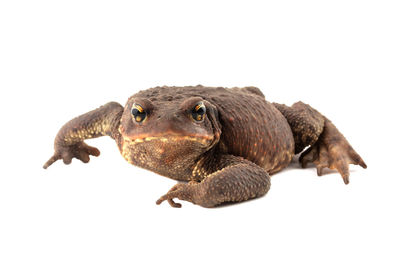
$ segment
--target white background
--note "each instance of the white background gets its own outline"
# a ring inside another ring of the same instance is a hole
[[[400,241],[398,151],[398,97],[393,93],[400,88],[400,26],[398,1],[226,1],[79,1],[0,1],[1,170],[0,177],[0,266],[302,266],[399,266]],[[286,170],[272,177],[272,188],[266,197],[244,203],[208,210],[184,201],[182,209],[173,209],[167,203],[157,206],[154,202],[174,185],[174,181],[130,165],[120,155],[113,141],[107,137],[88,141],[103,153],[87,165],[75,160],[68,167],[58,162],[45,171],[41,166],[53,153],[53,139],[60,127],[71,118],[113,100],[124,104],[127,98],[139,90],[159,85],[197,85],[214,86],[257,86],[262,89],[268,100],[288,104],[301,100],[310,104],[333,121],[368,164],[368,170],[352,165],[349,185],[345,186],[335,171],[318,178],[314,167],[302,171],[296,161]]]

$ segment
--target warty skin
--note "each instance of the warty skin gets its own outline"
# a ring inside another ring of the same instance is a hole
[[[159,204],[166,200],[172,207],[181,207],[173,200],[176,198],[206,207],[212,207],[228,202],[239,202],[265,195],[270,187],[270,175],[279,171],[288,165],[295,154],[301,153],[300,162],[304,168],[310,161],[316,165],[318,175],[322,175],[322,170],[326,167],[338,170],[346,184],[349,182],[349,164],[357,164],[366,169],[366,164],[332,123],[309,105],[299,102],[289,106],[268,102],[257,87],[232,88],[199,86],[181,87],[156,87],[141,91],[130,97],[124,107],[115,102],[111,102],[97,109],[72,119],[61,128],[54,141],[55,154],[44,164],[45,169],[60,158],[68,165],[74,157],[86,163],[90,160],[89,155],[98,156],[100,153],[98,149],[87,145],[83,140],[107,135],[115,140],[122,156],[131,164],[150,170],[164,176],[181,181],[155,202]]]

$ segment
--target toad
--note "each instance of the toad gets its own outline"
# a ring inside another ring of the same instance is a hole
[[[86,144],[85,139],[108,136],[115,140],[121,154],[129,163],[179,181],[175,186],[157,200],[157,204],[167,201],[172,207],[182,207],[174,199],[185,200],[204,207],[212,207],[229,202],[240,202],[265,195],[270,188],[270,176],[288,166],[294,156],[301,153],[299,160],[302,167],[306,167],[309,162],[316,165],[318,175],[322,175],[324,168],[336,169],[341,175],[345,184],[349,184],[349,163],[367,167],[363,160],[334,125],[331,121],[310,106],[301,102],[297,102],[291,106],[268,102],[261,91],[255,87],[234,88],[206,87],[200,85],[181,87],[157,87],[141,91],[130,97],[124,107],[113,101],[67,122],[59,131],[54,142],[54,155],[43,165],[45,169],[61,158],[65,164],[70,164],[73,157],[87,163],[91,156],[99,156],[99,150]]]

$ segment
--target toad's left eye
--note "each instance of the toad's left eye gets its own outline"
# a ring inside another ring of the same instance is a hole
[[[206,112],[206,108],[204,104],[202,103],[198,103],[192,110],[192,118],[196,121],[202,121],[204,118]]]
[[[132,106],[131,113],[133,116],[136,122],[140,123],[141,122],[146,118],[146,111],[138,104],[133,104]]]

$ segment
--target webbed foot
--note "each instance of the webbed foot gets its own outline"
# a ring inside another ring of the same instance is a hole
[[[326,121],[324,130],[318,141],[302,153],[299,160],[303,168],[307,167],[307,163],[313,162],[317,168],[317,173],[320,177],[324,168],[336,169],[341,175],[345,184],[349,184],[349,164],[359,165],[364,168],[367,168],[367,166],[359,154],[355,151],[344,137],[330,121]]]

